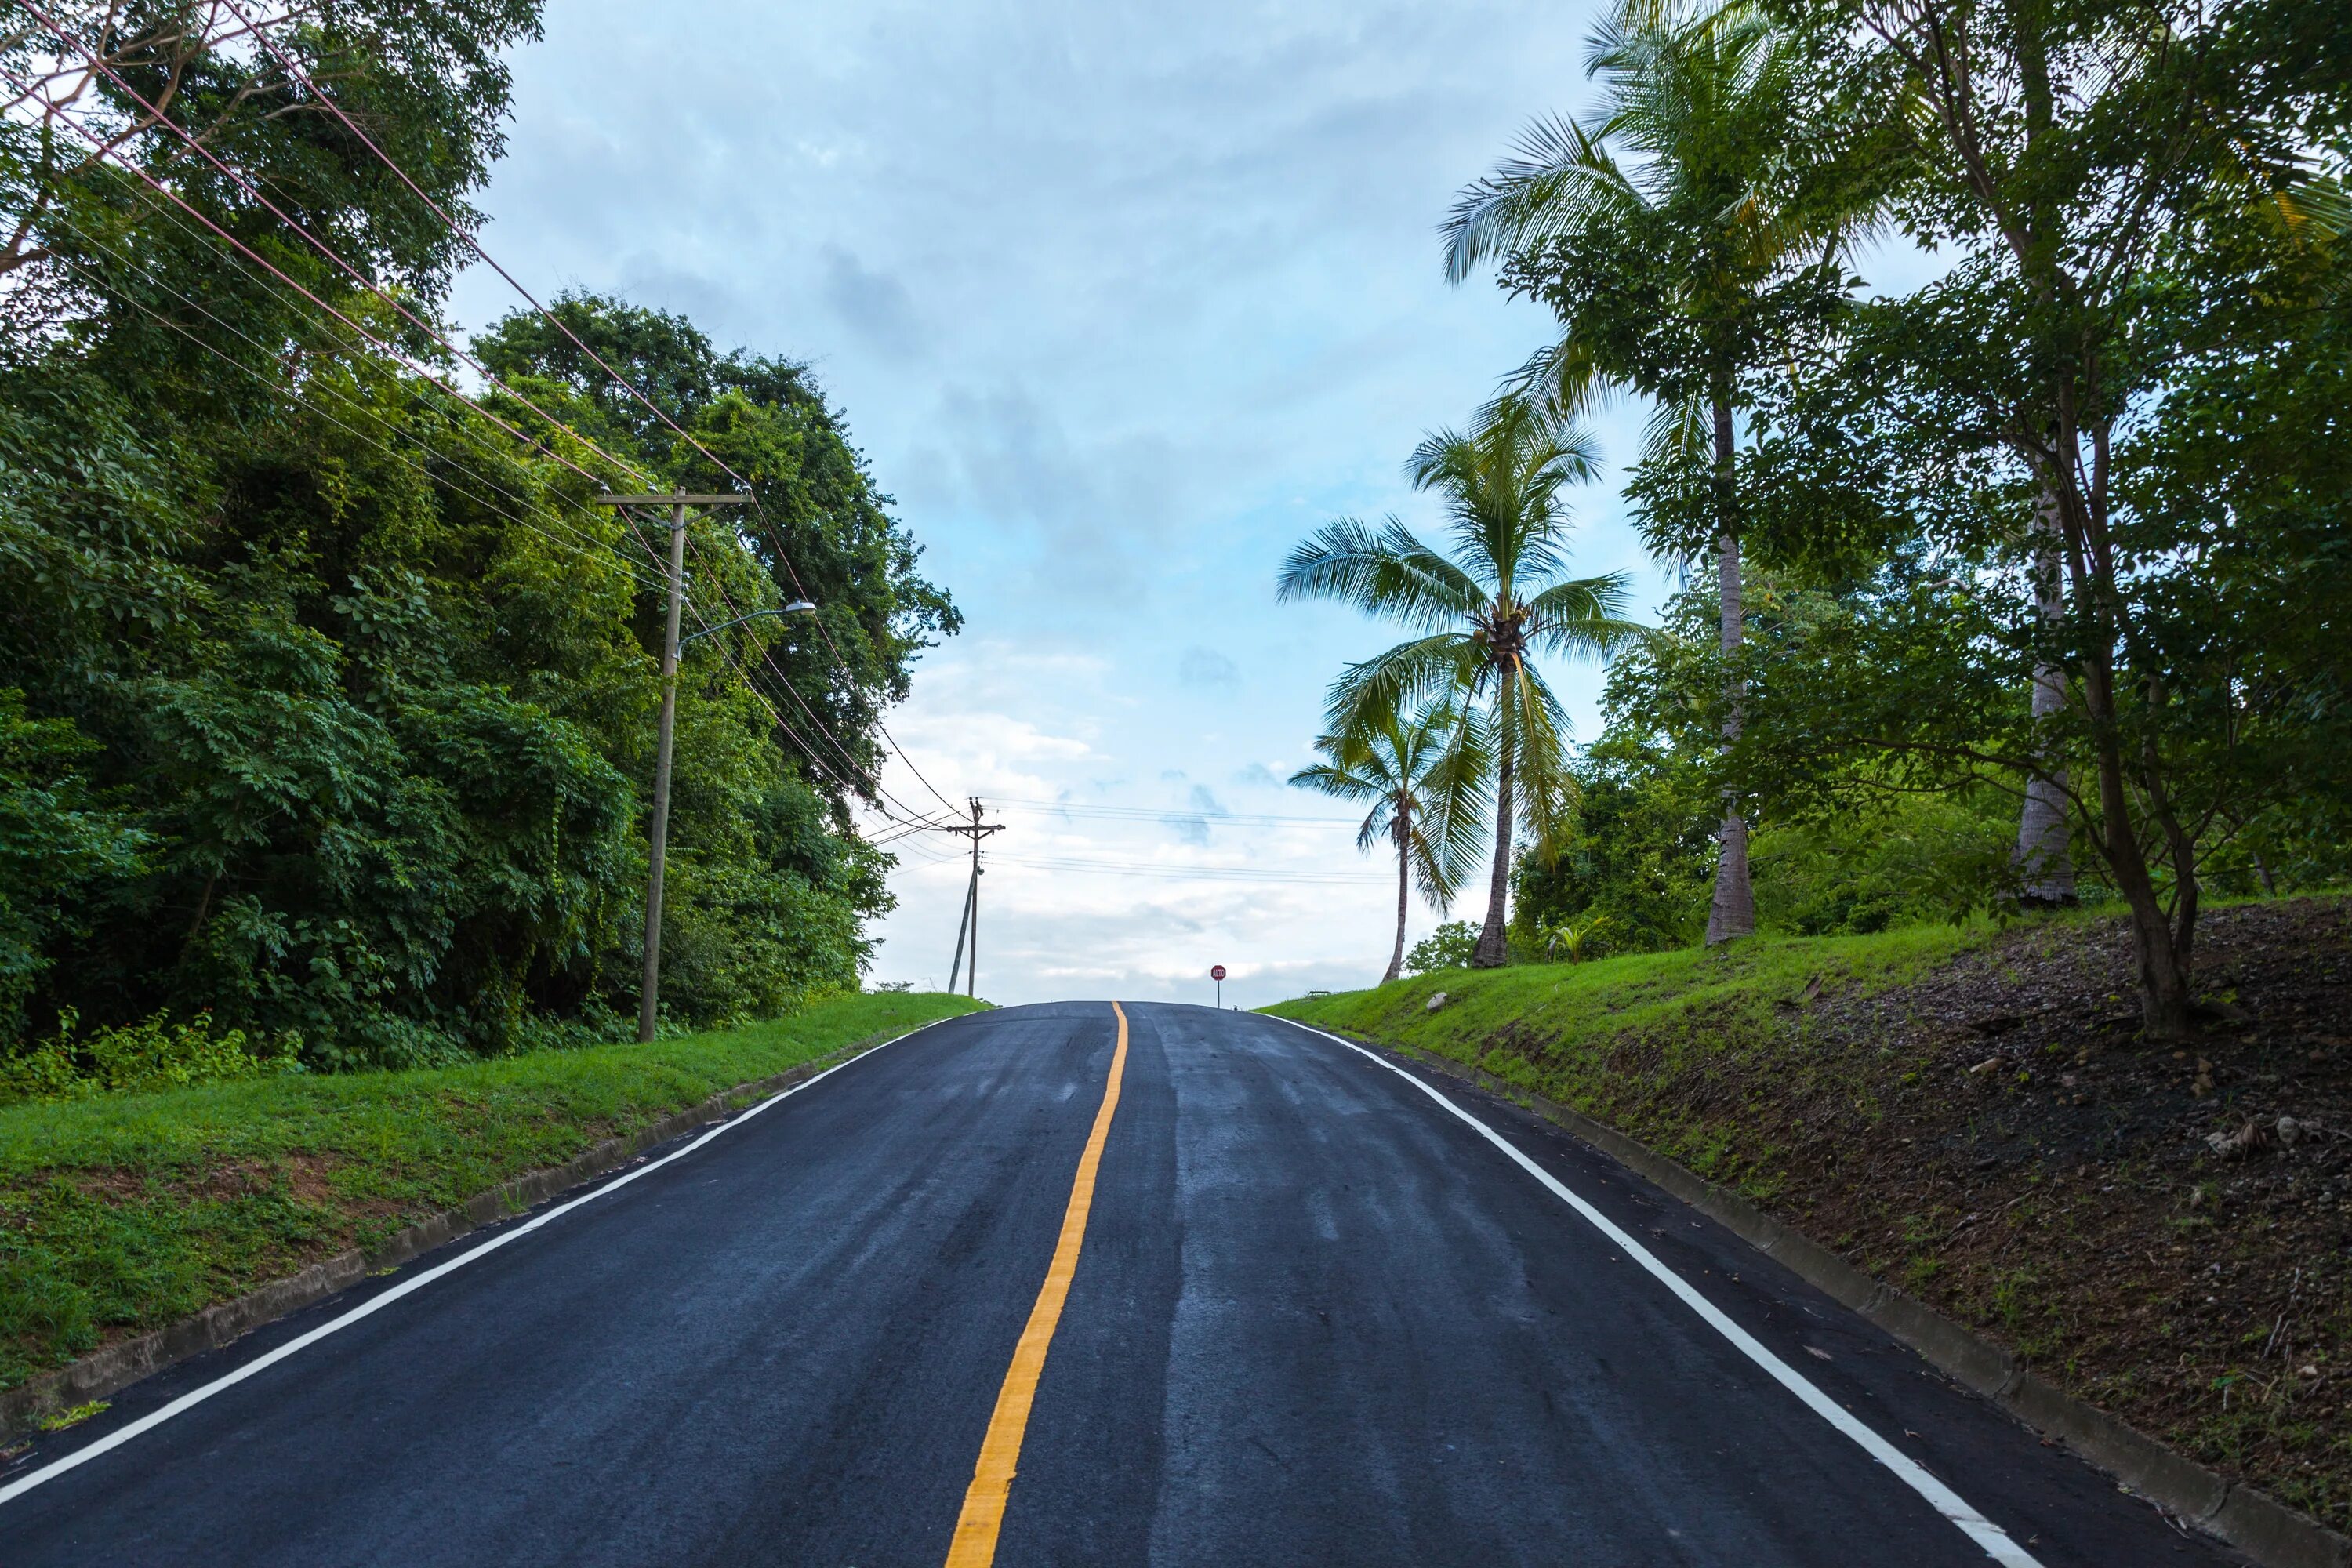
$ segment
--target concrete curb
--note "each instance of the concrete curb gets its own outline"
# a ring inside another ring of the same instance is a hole
[[[100,1399],[187,1358],[225,1346],[261,1326],[351,1287],[376,1271],[394,1268],[487,1225],[513,1216],[626,1164],[655,1146],[711,1124],[895,1039],[904,1033],[854,1045],[759,1080],[737,1086],[626,1136],[603,1141],[562,1166],[529,1171],[446,1212],[400,1230],[374,1252],[346,1251],[163,1329],[114,1344],[0,1394],[0,1442],[31,1434],[51,1412]]]
[[[1717,1222],[1907,1346],[1942,1372],[2113,1476],[2129,1489],[2271,1568],[2352,1568],[2352,1540],[2252,1487],[2229,1479],[2179,1454],[2039,1377],[2014,1355],[1853,1266],[1835,1253],[1783,1225],[1743,1197],[1701,1177],[1609,1126],[1473,1066],[1391,1043],[1358,1036],[1368,1046],[1497,1094],[1553,1122]]]

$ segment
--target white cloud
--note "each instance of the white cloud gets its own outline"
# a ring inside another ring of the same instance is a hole
[[[1181,685],[1199,689],[1231,691],[1240,686],[1240,669],[1234,660],[1215,649],[1196,644],[1187,648],[1179,662],[1178,678]]]
[[[1392,937],[1391,888],[1345,828],[1228,824],[1190,793],[1201,782],[1239,814],[1313,816],[1333,808],[1279,782],[1309,754],[1329,676],[1396,636],[1338,607],[1274,604],[1273,574],[1299,534],[1330,515],[1396,512],[1429,531],[1436,512],[1402,483],[1399,465],[1423,429],[1464,418],[1548,331],[1540,310],[1442,280],[1433,230],[1455,189],[1493,164],[1530,116],[1587,104],[1579,64],[1592,0],[1549,10],[1490,0],[1084,5],[695,0],[657,7],[579,0],[548,10],[546,42],[517,51],[511,148],[480,202],[499,258],[542,292],[572,283],[688,312],[722,344],[809,361],[969,622],[966,636],[928,656],[892,730],[950,804],[979,793],[1004,820],[983,890],[982,990],[1003,1000],[1077,994],[1207,997],[1207,966],[1226,963],[1240,1003],[1375,977]],[[908,845],[881,962],[882,977],[944,981],[965,872],[949,841]],[[1581,497],[1580,569],[1638,568],[1645,598],[1662,586],[1603,488]],[[514,302],[478,271],[454,301],[462,320],[487,322]],[[1600,672],[1569,668],[1556,682],[1588,733]],[[698,84],[693,95],[612,95],[615,71]],[[1622,410],[1602,428],[1612,456],[1633,449],[1641,415]],[[894,795],[943,810],[903,763],[887,773]],[[1012,804],[1063,800],[1065,817]]]

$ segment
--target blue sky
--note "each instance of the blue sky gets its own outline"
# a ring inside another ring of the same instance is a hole
[[[688,314],[720,342],[809,360],[968,621],[964,635],[926,656],[893,731],[943,793],[1003,802],[983,887],[981,993],[1006,1003],[1073,995],[1207,1000],[1209,965],[1227,964],[1226,1001],[1246,1005],[1376,979],[1393,928],[1394,868],[1327,822],[1226,822],[1225,817],[1337,818],[1339,806],[1279,782],[1306,761],[1329,678],[1391,637],[1346,610],[1275,605],[1275,566],[1301,534],[1334,515],[1397,513],[1426,528],[1435,511],[1401,480],[1401,462],[1425,429],[1463,420],[1548,331],[1540,310],[1442,280],[1435,229],[1455,189],[1494,163],[1528,118],[1590,102],[1580,58],[1591,7],[1486,5],[670,5],[567,0],[549,7],[545,42],[518,52],[511,144],[483,199],[489,248],[539,290],[576,284]],[[943,983],[964,882],[950,841],[908,857],[876,978]],[[1631,572],[1645,614],[1666,589],[1604,482],[1581,496],[1580,569]],[[477,328],[511,305],[480,270],[461,280],[453,308]],[[1555,681],[1589,735],[1601,672],[1570,667]],[[1639,415],[1621,410],[1601,430],[1612,457],[1630,452]],[[890,787],[911,800],[921,787],[894,766]]]

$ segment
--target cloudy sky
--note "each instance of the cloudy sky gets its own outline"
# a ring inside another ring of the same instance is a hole
[[[1079,995],[1208,1000],[1210,964],[1228,965],[1225,1001],[1245,1005],[1377,979],[1393,927],[1393,865],[1358,855],[1338,805],[1281,783],[1305,763],[1330,676],[1394,636],[1339,608],[1276,606],[1271,586],[1279,558],[1306,531],[1339,513],[1435,521],[1399,466],[1423,430],[1464,419],[1547,332],[1542,312],[1441,278],[1435,228],[1454,190],[1494,163],[1529,117],[1589,102],[1580,58],[1590,5],[1133,4],[642,4],[555,0],[542,43],[518,53],[511,146],[484,200],[490,249],[535,289],[581,285],[688,314],[721,342],[810,361],[969,624],[925,658],[892,731],[942,794],[980,794],[1008,830],[992,841],[982,894],[981,994],[1004,1003]],[[909,847],[876,978],[944,984],[965,879],[950,840]],[[1645,607],[1665,590],[1603,484],[1582,499],[1581,569],[1632,572]],[[455,310],[477,327],[511,306],[492,277],[462,283]],[[1600,672],[1570,668],[1556,680],[1589,733]],[[1634,415],[1601,431],[1613,454],[1631,450]],[[929,799],[903,764],[892,765],[894,794]]]

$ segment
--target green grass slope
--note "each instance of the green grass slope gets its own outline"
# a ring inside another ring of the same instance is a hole
[[[1749,1074],[1815,1076],[1837,1068],[1837,1056],[1806,1050],[1808,1004],[1824,992],[1855,1001],[1902,984],[1995,939],[1992,927],[1922,927],[1853,938],[1754,938],[1726,951],[1685,950],[1488,971],[1444,970],[1370,989],[1279,1003],[1265,1012],[1469,1064],[1622,1128],[1695,1168],[1767,1197],[1780,1180],[1764,1128],[1738,1140],[1716,1115],[1690,1113],[1689,1083]],[[1434,1013],[1429,1004],[1442,992],[1447,1001]]]
[[[836,998],[778,1022],[640,1045],[535,1053],[434,1070],[255,1079],[166,1091],[0,1108],[0,1387],[10,1387],[110,1342],[163,1326],[352,1247],[366,1248],[527,1171],[562,1164],[606,1138],[627,1135],[718,1093],[853,1047],[986,1005],[952,995],[881,993]]]

